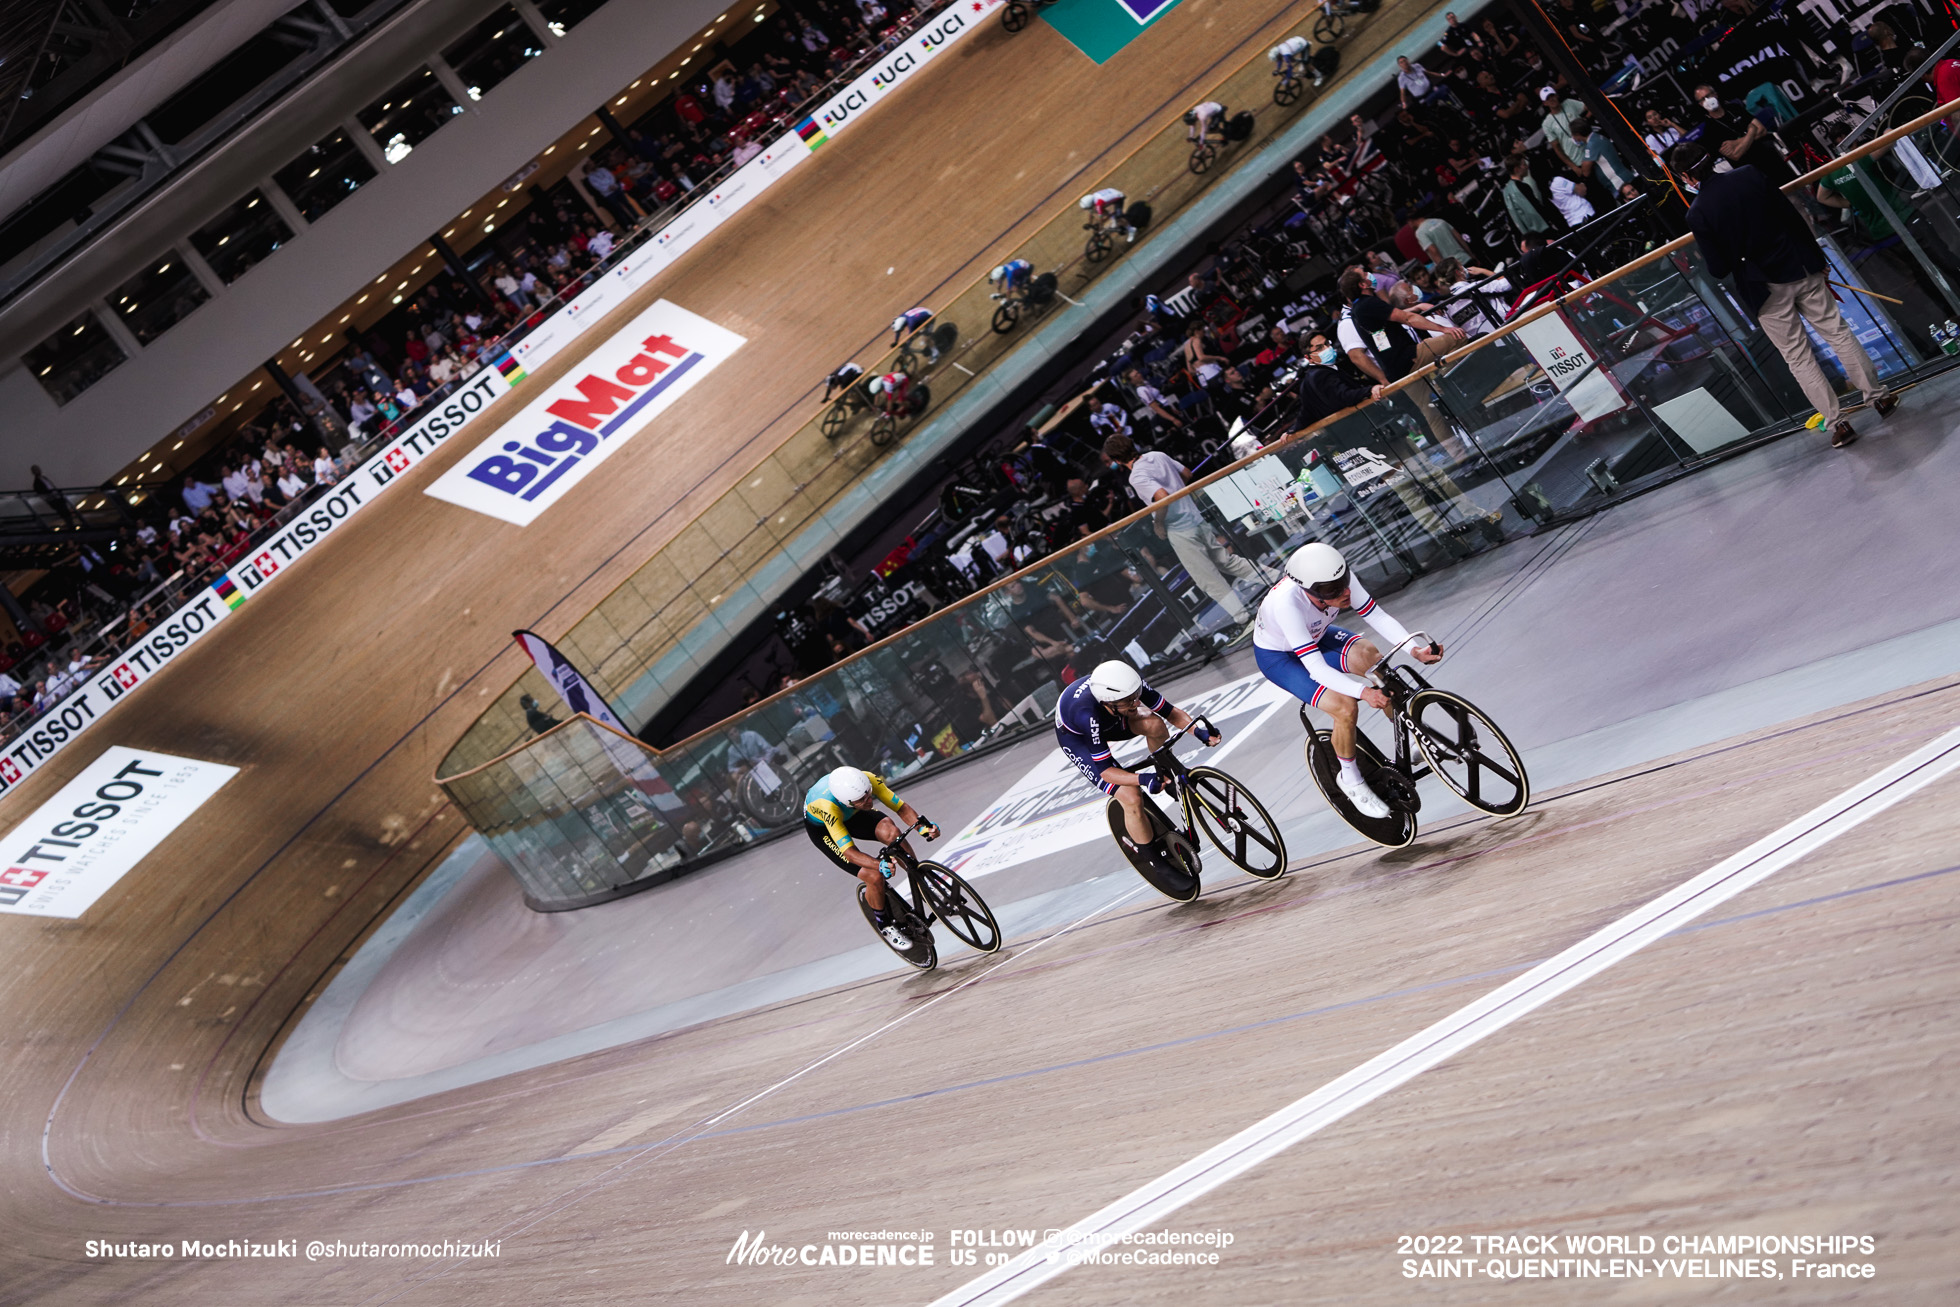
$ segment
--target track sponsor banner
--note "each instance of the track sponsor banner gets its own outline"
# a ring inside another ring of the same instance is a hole
[[[463,458],[424,490],[429,496],[524,527],[746,342],[744,338],[668,301],[659,300],[503,425],[494,437]]]
[[[1105,810],[1108,796],[1091,784],[1058,747],[950,839],[944,852],[934,851],[932,857],[970,879],[1110,836]],[[1189,700],[1167,695],[1176,706],[1193,715],[1206,715],[1224,734],[1227,741],[1216,749],[1180,746],[1180,754],[1189,764],[1221,765],[1234,748],[1276,712],[1295,702],[1285,692],[1256,672]],[[1142,761],[1146,750],[1140,740],[1117,743],[1113,749],[1117,765],[1132,769]]]
[[[117,701],[150,678],[365,505],[398,476],[413,468],[511,386],[496,367],[486,367],[433,412],[414,424],[209,587],[191,598],[139,639],[109,659],[103,670],[70,694],[0,755],[0,798],[67,745]]]
[[[1561,312],[1555,312],[1517,329],[1517,337],[1582,419],[1592,421],[1626,407],[1627,402],[1608,367],[1599,364]]]
[[[815,149],[913,75],[934,56],[979,27],[983,17],[997,7],[1001,0],[967,0],[948,9],[934,22],[919,31],[816,110],[797,130],[808,149]],[[807,129],[811,123],[818,129],[814,134]]]
[[[237,772],[238,768],[114,745],[0,841],[0,912],[77,919]]]

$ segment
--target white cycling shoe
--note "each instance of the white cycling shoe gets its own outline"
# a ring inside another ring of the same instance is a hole
[[[915,945],[913,940],[895,924],[890,924],[880,928],[880,934],[891,947],[902,952],[910,951]]]
[[[1337,782],[1341,791],[1363,816],[1373,819],[1381,819],[1390,816],[1390,810],[1386,804],[1372,789],[1361,776],[1350,778],[1345,775],[1337,775]]]

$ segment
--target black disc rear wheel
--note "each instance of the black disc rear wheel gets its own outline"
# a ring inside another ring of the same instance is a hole
[[[1147,883],[1173,901],[1188,902],[1197,898],[1201,890],[1201,861],[1197,851],[1146,796],[1146,809],[1159,836],[1165,840],[1163,857],[1156,857],[1148,850],[1138,848],[1128,836],[1122,805],[1113,797],[1108,801],[1107,812],[1112,834],[1126,858]]]
[[[1214,768],[1202,766],[1189,769],[1186,782],[1194,810],[1195,824],[1224,856],[1247,874],[1264,879],[1278,878],[1288,866],[1284,842],[1275,822],[1259,802],[1235,778]]]
[[[990,953],[1000,948],[1001,938],[998,924],[986,903],[968,882],[942,864],[926,860],[917,865],[921,896],[941,923],[962,942],[982,953]]]
[[[1418,831],[1414,812],[1391,807],[1387,817],[1373,819],[1360,812],[1339,787],[1337,779],[1339,766],[1331,741],[1331,732],[1310,727],[1306,745],[1307,764],[1316,784],[1331,807],[1355,830],[1371,841],[1392,848],[1404,847],[1413,842]],[[1383,769],[1370,750],[1358,749],[1356,761],[1364,777],[1379,796],[1387,800],[1389,787],[1378,779]]]
[[[1411,697],[1408,708],[1418,748],[1434,774],[1473,807],[1498,816],[1513,816],[1530,802],[1530,786],[1525,766],[1511,742],[1487,715],[1466,700],[1445,690],[1423,689]]]
[[[908,964],[922,971],[930,971],[936,967],[938,959],[929,927],[916,916],[894,887],[886,885],[886,898],[894,923],[911,941],[911,947],[903,950],[884,937],[868,903],[864,886],[861,881],[857,890],[862,914],[883,943]]]

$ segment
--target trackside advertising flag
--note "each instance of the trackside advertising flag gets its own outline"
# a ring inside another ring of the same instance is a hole
[[[76,919],[238,772],[238,768],[114,745],[0,841],[0,912]]]
[[[567,707],[576,713],[582,713],[627,734],[631,734],[603,698],[578,669],[547,640],[527,630],[517,630],[512,635],[540,672],[554,687]]]
[[[662,299],[509,420],[490,438],[425,489],[429,496],[525,527],[648,423],[746,342],[743,337]]]

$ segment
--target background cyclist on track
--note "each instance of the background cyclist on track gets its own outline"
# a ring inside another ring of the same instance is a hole
[[[1137,231],[1126,218],[1125,195],[1121,190],[1114,188],[1104,188],[1081,198],[1078,203],[1082,210],[1090,212],[1093,218],[1115,229],[1124,232],[1128,241],[1133,242]]]
[[[920,332],[933,318],[932,311],[924,307],[916,307],[898,316],[891,325],[895,336],[891,345],[896,346],[909,335]],[[932,361],[937,361],[939,350],[929,334],[919,337],[926,346]]]
[[[899,825],[873,811],[874,801],[885,803],[905,825],[918,825],[920,834],[930,841],[938,839],[940,829],[903,801],[877,775],[855,768],[842,766],[829,773],[807,791],[804,810],[807,837],[833,863],[857,876],[865,886],[865,898],[881,934],[897,949],[910,949],[912,942],[894,923],[887,904],[886,882],[893,871],[888,858],[879,858],[859,847],[857,840],[889,844],[897,837]]]
[[[1387,817],[1389,808],[1365,781],[1355,760],[1355,735],[1359,701],[1388,712],[1391,704],[1383,692],[1361,678],[1381,659],[1381,652],[1370,640],[1331,624],[1343,608],[1350,608],[1393,646],[1407,639],[1409,633],[1370,597],[1336,548],[1316,541],[1300,547],[1287,562],[1284,578],[1274,586],[1260,606],[1252,638],[1259,672],[1292,695],[1326,712],[1333,719],[1332,742],[1339,763],[1338,786],[1359,811],[1371,818]],[[1411,650],[1419,662],[1434,663],[1442,656],[1440,643],[1433,653],[1427,644]]]
[[[988,279],[995,289],[991,297],[995,300],[1006,300],[1018,291],[1025,291],[1032,277],[1032,263],[1025,259],[1014,259],[993,269]]]
[[[1278,44],[1267,52],[1269,59],[1274,65],[1275,75],[1283,79],[1295,78],[1310,72],[1316,87],[1325,81],[1324,75],[1310,65],[1308,59],[1310,43],[1305,36],[1294,36]]]
[[[825,377],[824,401],[828,402],[834,394],[847,390],[863,374],[864,368],[853,362],[846,362]]]
[[[1154,750],[1167,740],[1171,729],[1191,726],[1191,718],[1144,682],[1136,669],[1119,659],[1100,663],[1090,674],[1071,683],[1059,697],[1055,714],[1057,739],[1064,753],[1087,780],[1117,799],[1124,809],[1126,830],[1133,844],[1157,858],[1164,852],[1142,807],[1142,790],[1162,793],[1167,779],[1154,772],[1131,772],[1112,763],[1111,742],[1142,736]],[[1195,732],[1210,747],[1223,742],[1223,732],[1206,732],[1202,724]]]
[[[905,417],[910,415],[911,399],[911,377],[903,372],[893,372],[874,377],[867,385],[867,391],[880,403],[882,412],[894,417]]]
[[[1222,134],[1222,126],[1226,113],[1225,105],[1215,101],[1206,101],[1197,105],[1186,113],[1183,120],[1188,128],[1187,139],[1199,143],[1209,135]]]

